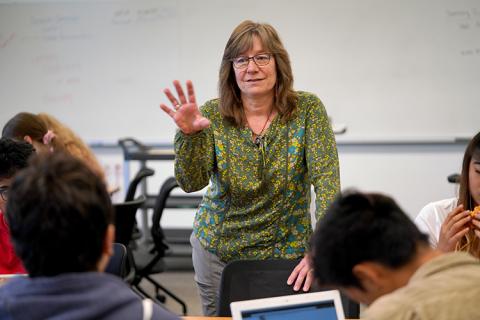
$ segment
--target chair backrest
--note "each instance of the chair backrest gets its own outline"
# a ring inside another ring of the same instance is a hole
[[[451,174],[447,176],[447,181],[450,183],[460,183],[461,176],[459,175],[461,174],[456,173],[452,174]]]
[[[153,241],[156,249],[162,256],[168,248],[168,245],[166,244],[165,237],[163,230],[160,223],[164,210],[166,206],[166,202],[170,194],[173,189],[179,186],[175,178],[170,176],[161,186],[157,197],[155,203],[153,211],[151,233]]]
[[[118,276],[122,279],[126,277],[127,273],[127,248],[123,244],[119,243],[113,243],[113,254],[109,261],[109,262],[104,272]]]
[[[131,150],[142,151],[144,151],[148,149],[148,147],[142,144],[142,143],[135,139],[131,137],[127,137],[125,138],[119,139],[118,142],[124,154],[124,157],[127,161],[129,158],[129,154]]]
[[[136,192],[138,186],[143,179],[154,174],[155,171],[149,168],[141,168],[129,184],[124,201],[126,202],[131,201],[134,199]]]
[[[240,260],[231,262],[225,266],[222,275],[219,293],[219,300],[217,306],[217,316],[221,316],[226,317],[231,316],[230,307],[230,302],[244,300],[255,299],[304,293],[303,291],[295,292],[292,286],[287,285],[287,279],[300,260],[273,259],[271,260]],[[359,305],[342,295],[342,303],[347,318],[359,318]],[[320,291],[316,285],[311,288],[311,292]]]
[[[115,213],[115,226],[116,228],[115,241],[124,245],[128,246],[131,240],[134,226],[135,222],[136,213],[139,207],[146,201],[146,197],[143,195],[138,198],[134,200],[126,202],[113,204],[114,209]]]

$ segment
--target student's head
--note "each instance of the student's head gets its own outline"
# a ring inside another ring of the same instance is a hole
[[[320,286],[338,288],[356,301],[369,304],[377,298],[398,288],[398,283],[393,282],[395,272],[415,259],[419,248],[428,248],[428,237],[421,233],[410,219],[394,201],[387,196],[378,194],[364,194],[357,192],[347,192],[339,196],[332,204],[325,215],[319,222],[311,240],[311,255],[315,276]]]
[[[247,93],[247,89],[240,86],[237,80],[241,75],[241,73],[249,72],[249,67],[258,67],[258,71],[256,77],[262,77],[262,83],[273,81],[273,88],[269,88],[274,101],[275,107],[283,119],[287,119],[294,113],[296,106],[296,95],[293,89],[293,75],[290,61],[288,53],[283,45],[277,32],[271,25],[264,23],[258,23],[247,20],[239,24],[233,31],[225,47],[221,64],[219,75],[219,84],[220,112],[225,118],[237,126],[244,126],[244,113],[242,103],[242,95]],[[261,45],[262,51],[254,54],[263,53],[271,54],[267,64],[263,66],[259,66],[254,60],[248,60],[247,68],[242,68],[234,67],[233,61],[240,56],[244,56],[246,52],[253,49],[257,45]]]
[[[19,170],[24,168],[27,166],[29,157],[34,153],[33,147],[28,143],[21,141],[17,141],[7,138],[0,138],[0,211],[5,213],[5,206],[9,191],[10,184],[13,177]]]
[[[17,174],[11,184],[6,216],[15,250],[31,276],[52,276],[64,273],[103,270],[112,252],[111,244],[114,236],[112,221],[113,209],[105,186],[99,177],[92,172],[82,161],[60,152],[42,154],[32,158],[28,167]]]
[[[473,210],[475,206],[480,205],[480,131],[471,140],[467,146],[464,155],[461,174],[459,192],[459,199],[458,203],[463,205],[466,210]],[[465,251],[479,258],[480,258],[480,240],[475,234],[472,228],[465,236],[461,238],[457,245],[456,249],[460,251]]]
[[[54,136],[53,132],[49,130],[45,122],[35,114],[24,112],[22,112],[17,114],[4,125],[2,132],[2,137],[11,138],[20,141],[25,141],[33,145],[37,152],[40,153],[50,150],[53,142]]]
[[[463,204],[465,209],[471,210],[476,206],[480,205],[480,131],[471,140],[466,149],[463,160],[459,193],[459,203]]]

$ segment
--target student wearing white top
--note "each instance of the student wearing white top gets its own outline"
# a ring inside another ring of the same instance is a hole
[[[459,197],[433,202],[425,206],[416,217],[415,222],[420,230],[429,234],[431,244],[442,251],[447,252],[456,250],[468,252],[480,259],[480,215],[471,218],[470,211],[473,211],[475,207],[480,205],[480,131],[472,139],[468,145],[464,155],[460,182]]]

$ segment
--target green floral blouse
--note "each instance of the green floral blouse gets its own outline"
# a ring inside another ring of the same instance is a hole
[[[185,192],[197,191],[209,185],[196,214],[194,225],[194,233],[204,247],[225,262],[238,259],[298,258],[304,256],[312,230],[310,212],[310,184],[314,185],[316,196],[316,217],[320,218],[339,190],[339,166],[335,138],[324,107],[319,98],[308,92],[298,92],[298,110],[294,118],[285,123],[276,116],[264,136],[264,143],[257,147],[252,140],[252,133],[248,127],[237,128],[224,121],[218,110],[218,99],[207,102],[200,110],[212,123],[209,128],[190,136],[177,132],[175,139],[175,177]]]

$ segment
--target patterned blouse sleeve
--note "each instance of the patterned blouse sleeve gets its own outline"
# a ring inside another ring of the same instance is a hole
[[[192,192],[200,190],[208,185],[210,176],[214,168],[214,162],[215,156],[214,149],[213,126],[215,125],[211,118],[208,111],[211,107],[208,102],[201,110],[204,116],[208,118],[211,122],[210,127],[192,135],[185,135],[179,129],[176,134],[174,142],[175,156],[175,176],[181,188],[186,192]]]
[[[340,190],[340,181],[338,156],[335,137],[324,106],[318,97],[313,95],[308,98],[306,130],[306,156],[307,164],[310,180],[314,186],[316,197],[316,215],[317,221],[321,218],[332,201]]]

